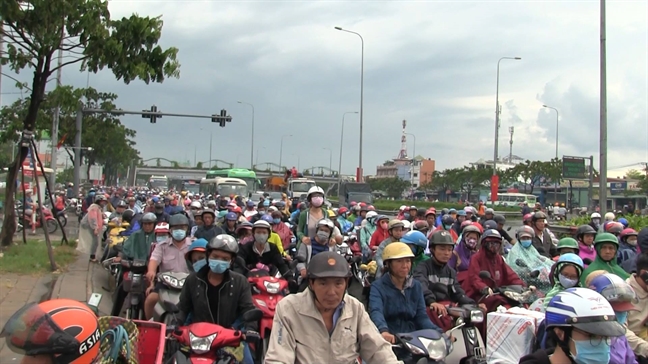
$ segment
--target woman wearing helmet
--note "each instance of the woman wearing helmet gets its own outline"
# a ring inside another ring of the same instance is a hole
[[[467,216],[466,211],[462,209],[462,210],[457,211],[456,221],[453,223],[452,228],[456,233],[458,237],[461,233],[461,227],[462,223],[466,221]]]
[[[267,242],[271,244],[276,246],[277,249],[284,258],[290,262],[291,258],[288,254],[283,247],[283,243],[280,236],[275,232],[271,228],[271,230],[267,239]],[[274,220],[270,212],[267,214],[263,214],[259,219],[266,222],[272,227]],[[274,209],[273,212],[278,210]],[[254,223],[253,226],[254,228]]]
[[[375,278],[377,279],[381,277],[382,273],[383,262],[382,255],[385,248],[390,244],[397,241],[400,241],[404,234],[405,220],[393,219],[388,222],[388,231],[389,237],[383,240],[379,245],[376,250],[373,258],[376,262],[377,269]]]
[[[603,270],[617,275],[625,280],[631,276],[619,266],[617,262],[617,252],[619,245],[617,237],[609,233],[600,233],[595,237],[594,245],[597,255],[593,263],[590,264],[585,270],[581,278],[581,282],[584,286],[587,275],[592,272],[598,270]]]
[[[465,273],[468,269],[472,256],[475,255],[478,249],[478,243],[482,234],[480,228],[475,223],[464,227],[461,238],[455,247],[453,253],[448,262],[447,265],[457,272],[459,282],[462,282],[466,275]]]
[[[297,264],[296,269],[300,276],[298,279],[298,283],[300,284],[299,291],[303,291],[307,286],[306,274],[308,265],[312,258],[318,254],[327,251],[335,251],[335,244],[331,242],[331,238],[334,228],[333,222],[328,219],[321,219],[317,225],[316,236],[307,243],[301,244],[298,250],[297,255],[298,260],[302,260],[304,261]]]
[[[361,244],[363,250],[363,254],[367,257],[370,255],[371,251],[370,245],[371,237],[377,229],[376,223],[376,219],[378,215],[375,211],[371,211],[365,214],[366,218],[367,219],[363,220],[364,225],[360,225],[361,227],[359,233],[359,240]]]
[[[95,197],[95,202],[88,207],[87,214],[82,219],[80,225],[83,229],[84,233],[80,235],[80,247],[82,251],[87,250],[88,245],[89,247],[90,262],[97,262],[95,255],[97,249],[99,245],[100,237],[103,232],[103,223],[104,221],[103,210],[108,203],[108,201],[104,194],[97,194]]]
[[[632,273],[632,266],[635,260],[638,253],[637,249],[638,233],[634,229],[628,228],[622,231],[619,237],[620,244],[619,249],[617,255],[617,261],[620,266],[628,273]]]
[[[601,222],[601,215],[597,212],[595,212],[590,215],[590,221],[589,225],[597,232],[600,230]]]
[[[239,224],[236,230],[236,238],[238,242],[242,245],[254,239],[252,232],[253,224],[249,222],[244,222],[246,223]]]
[[[553,284],[553,288],[547,293],[543,302],[543,308],[546,309],[551,299],[557,294],[569,288],[580,287],[580,279],[584,269],[582,259],[577,255],[573,253],[567,253],[558,257],[558,260],[552,268],[551,277],[551,283]]]
[[[286,252],[289,250],[291,242],[294,236],[294,235],[290,227],[286,225],[283,221],[283,215],[281,211],[275,211],[271,213],[273,222],[271,223],[273,232],[277,234],[281,241],[283,250]],[[290,258],[290,255],[286,254],[284,255],[288,258]]]
[[[254,223],[252,228],[253,240],[241,245],[238,255],[245,263],[245,267],[238,267],[237,271],[243,275],[247,270],[252,269],[259,263],[278,269],[282,276],[287,277],[290,271],[276,243],[270,243],[269,239],[272,233],[272,229],[270,223],[264,219],[260,219]],[[281,241],[277,234],[278,244],[281,245]]]
[[[237,320],[243,314],[255,308],[252,300],[250,287],[245,276],[231,270],[232,263],[235,259],[240,246],[232,236],[225,234],[220,234],[207,243],[206,250],[206,264],[200,269],[187,277],[183,286],[178,305],[180,311],[179,318],[183,323],[189,315],[192,322],[208,322],[229,328],[238,327]],[[245,322],[243,330],[257,330],[258,322]],[[251,353],[244,347],[244,362],[251,359]]]
[[[386,239],[390,237],[388,228],[389,224],[389,217],[382,215],[377,215],[375,218],[375,223],[376,229],[371,236],[369,244],[370,249],[374,250],[378,249],[378,246]]]
[[[323,252],[318,254],[310,261],[307,274],[308,282],[308,289],[300,293],[288,295],[277,304],[274,318],[275,326],[271,333],[268,350],[265,357],[266,363],[322,363],[324,358],[331,358],[338,363],[352,363],[359,357],[366,362],[392,364],[399,363],[391,348],[390,344],[384,340],[376,329],[362,303],[345,293],[351,273],[345,258],[335,252]]]
[[[480,240],[481,248],[471,259],[467,273],[470,278],[463,281],[462,286],[468,296],[476,301],[481,300],[488,307],[488,312],[492,312],[500,305],[505,305],[507,302],[504,297],[497,295],[493,295],[492,287],[499,287],[503,286],[516,285],[524,286],[524,283],[518,276],[506,263],[500,254],[502,243],[502,237],[497,230],[491,229],[484,232]],[[491,278],[489,279],[479,277],[479,273],[483,271],[489,272]]]
[[[535,285],[544,293],[548,292],[551,288],[549,282],[550,271],[554,263],[552,259],[540,255],[533,245],[532,242],[535,234],[533,228],[526,226],[522,226],[516,233],[516,238],[519,242],[513,246],[505,259],[507,263],[518,276],[528,285]],[[531,273],[535,271],[540,272],[540,275],[532,278]]]
[[[414,256],[409,246],[400,242],[395,242],[386,247],[383,255],[385,267],[385,273],[381,278],[374,281],[370,290],[369,305],[370,317],[385,340],[392,344],[396,344],[395,334],[412,332],[419,330],[430,329],[442,332],[440,328],[432,323],[426,312],[426,306],[424,301],[421,283],[411,277],[412,263]]]
[[[585,268],[594,261],[596,257],[596,250],[594,247],[594,241],[596,234],[596,230],[589,225],[582,225],[577,228],[576,235],[576,240],[578,241],[579,251],[579,255],[583,260]]]
[[[68,299],[55,299],[37,303],[28,303],[13,314],[6,323],[0,336],[4,338],[8,348],[16,354],[25,355],[20,363],[27,364],[85,364],[94,363],[99,354],[101,333],[96,315],[86,304]]]
[[[346,234],[352,231],[353,229],[353,223],[348,221],[347,218],[349,211],[346,207],[343,206],[339,208],[337,212],[337,216],[336,220],[340,228],[341,232],[341,233]]]
[[[537,351],[520,359],[519,364],[565,364],[569,363],[584,364],[605,364],[610,362],[610,338],[625,335],[625,328],[617,322],[615,313],[609,302],[597,292],[586,288],[569,288],[559,293],[550,300],[546,310],[546,317],[544,321],[547,329],[547,339],[556,342],[557,346],[553,352],[542,350]]]
[[[297,232],[297,237],[299,242],[307,243],[316,235],[317,225],[318,221],[328,217],[328,212],[324,205],[324,198],[325,194],[323,189],[318,186],[312,186],[307,193],[307,199],[309,206],[308,208],[299,214]]]

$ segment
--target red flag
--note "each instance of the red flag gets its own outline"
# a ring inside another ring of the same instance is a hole
[[[64,134],[58,142],[57,145],[57,149],[60,149],[64,142],[65,142],[67,135],[67,134],[68,133]]]

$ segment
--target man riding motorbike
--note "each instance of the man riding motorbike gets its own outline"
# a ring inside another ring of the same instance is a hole
[[[202,238],[210,242],[215,236],[220,235],[225,233],[220,227],[215,224],[216,215],[213,210],[209,209],[205,209],[202,213],[202,217],[203,225],[198,227],[195,232],[194,235],[195,238]]]
[[[531,226],[535,233],[532,240],[532,244],[535,248],[539,254],[551,259],[553,256],[557,255],[556,249],[552,238],[550,234],[546,229],[546,215],[542,212],[536,212],[532,215]]]
[[[412,264],[412,270],[414,271],[419,264],[426,261],[431,258],[424,252],[428,247],[428,240],[423,232],[419,231],[410,231],[403,236],[399,241],[409,246],[413,253],[414,257]],[[420,222],[426,223],[424,220]]]

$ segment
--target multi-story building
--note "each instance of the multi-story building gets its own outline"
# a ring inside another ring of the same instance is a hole
[[[381,166],[377,166],[377,170],[375,178],[383,178],[398,177],[405,181],[409,181],[414,189],[415,189],[431,181],[435,170],[435,161],[430,159],[431,158],[426,159],[421,156],[417,156],[413,159],[408,158],[396,159],[387,162]]]

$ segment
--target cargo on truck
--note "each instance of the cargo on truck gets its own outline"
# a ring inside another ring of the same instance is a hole
[[[342,182],[340,187],[340,191],[339,202],[340,206],[347,206],[352,200],[358,203],[363,202],[369,204],[373,204],[373,196],[372,191],[370,185],[366,183],[350,182]]]

